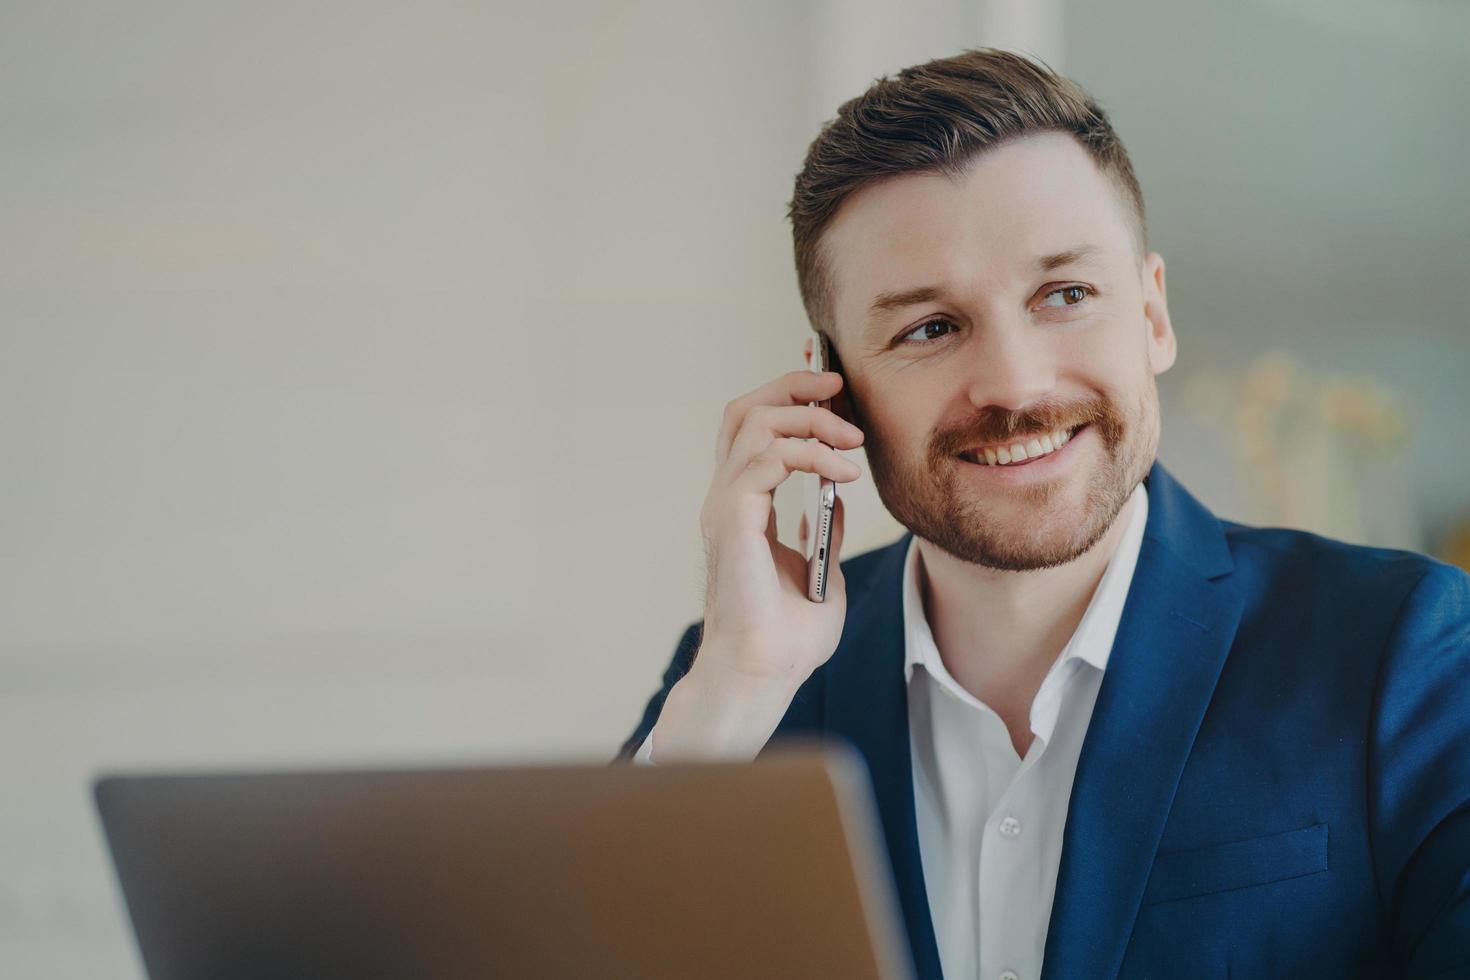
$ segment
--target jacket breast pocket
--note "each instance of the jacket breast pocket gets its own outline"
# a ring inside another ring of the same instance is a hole
[[[1271,883],[1325,871],[1328,867],[1328,824],[1318,823],[1305,828],[1238,841],[1215,844],[1198,848],[1160,853],[1156,856],[1143,898],[1143,906]]]

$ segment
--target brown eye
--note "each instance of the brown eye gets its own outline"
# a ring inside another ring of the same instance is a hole
[[[1059,288],[1048,293],[1041,305],[1045,307],[1056,307],[1076,305],[1088,297],[1092,291],[1088,286],[1072,285]],[[1061,302],[1052,302],[1053,297],[1062,297]]]
[[[921,324],[901,337],[900,342],[921,343],[938,339],[947,333],[952,332],[953,324],[945,318],[934,318]],[[912,341],[908,338],[914,338],[919,335],[918,339]]]

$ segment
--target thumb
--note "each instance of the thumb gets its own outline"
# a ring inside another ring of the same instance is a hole
[[[839,493],[835,499],[833,518],[829,570],[829,579],[837,583],[845,585],[840,562],[845,523],[844,512],[844,503],[842,497]]]

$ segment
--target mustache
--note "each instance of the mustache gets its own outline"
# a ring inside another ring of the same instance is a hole
[[[1061,429],[1070,430],[1088,424],[1094,424],[1109,432],[1118,428],[1120,421],[1115,410],[1105,399],[1099,398],[1079,403],[1038,403],[1023,410],[1015,411],[994,407],[983,409],[961,423],[938,432],[933,441],[934,455],[941,457],[951,456],[983,444],[998,444],[1022,435],[1036,435]]]

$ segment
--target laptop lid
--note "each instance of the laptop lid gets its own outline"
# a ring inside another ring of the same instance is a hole
[[[802,978],[838,976],[855,980],[908,980],[912,972],[865,767],[851,746],[832,741],[775,744],[754,763],[514,766],[501,768],[109,776],[96,781],[95,796],[146,968],[152,980],[410,977],[419,978]]]

